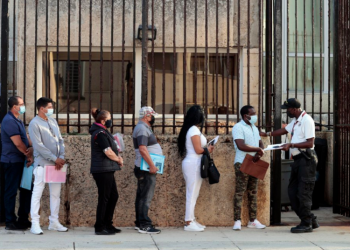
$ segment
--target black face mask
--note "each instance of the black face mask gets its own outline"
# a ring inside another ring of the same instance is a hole
[[[107,120],[105,124],[106,127],[109,128],[112,126],[112,120]]]
[[[287,116],[291,118],[292,118],[296,117],[287,110]]]
[[[151,125],[152,127],[155,122],[155,118],[156,117],[152,116],[151,117],[150,125]]]

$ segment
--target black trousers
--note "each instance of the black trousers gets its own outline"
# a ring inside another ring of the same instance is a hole
[[[117,201],[119,197],[117,189],[116,182],[114,176],[114,172],[107,172],[105,173],[93,173],[93,177],[96,183],[98,190],[98,202],[96,216],[96,222],[94,226],[96,232],[101,231],[113,225],[113,216]]]
[[[4,200],[5,220],[6,224],[13,223],[17,221],[24,224],[29,222],[28,217],[29,217],[31,201],[32,191],[33,190],[29,190],[20,188],[20,184],[23,172],[24,162],[17,163],[2,163],[2,167],[4,168],[5,181]],[[20,192],[18,215],[18,221],[15,212],[16,199],[18,188]]]
[[[292,169],[288,189],[289,198],[291,203],[292,208],[297,214],[301,221],[301,225],[307,226],[311,225],[312,219],[315,216],[311,213],[312,199],[312,195],[315,183],[316,177],[317,156],[314,150],[312,150],[311,160],[307,160],[302,154],[300,154],[293,158],[295,162],[291,166]]]
[[[140,170],[140,168],[135,166],[134,171],[135,176],[137,179],[137,190],[135,204],[135,212],[136,216],[135,225],[142,228],[146,228],[152,225],[152,220],[149,218],[148,213],[151,202],[154,194],[156,182],[156,174],[151,174],[148,172]]]

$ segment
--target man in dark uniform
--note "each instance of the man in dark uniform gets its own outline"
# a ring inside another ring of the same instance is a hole
[[[298,226],[291,228],[291,233],[297,233],[312,232],[314,229],[319,227],[316,216],[311,213],[312,197],[316,176],[317,156],[314,150],[315,128],[314,120],[304,111],[300,109],[301,103],[295,98],[290,98],[280,107],[287,110],[288,117],[292,118],[291,122],[284,128],[272,132],[260,133],[261,136],[278,136],[290,133],[291,135],[291,143],[284,144],[281,149],[285,151],[290,150],[294,163],[290,165],[292,169],[288,188],[288,192],[292,208],[300,218],[301,222]]]

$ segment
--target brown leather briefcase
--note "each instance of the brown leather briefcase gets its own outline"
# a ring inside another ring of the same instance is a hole
[[[253,162],[253,156],[247,154],[240,168],[240,171],[249,175],[257,178],[263,180],[265,176],[269,166],[269,163],[262,160],[258,160],[257,162]]]

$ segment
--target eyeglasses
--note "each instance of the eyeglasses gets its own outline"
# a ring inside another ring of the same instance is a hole
[[[57,137],[56,136],[51,126],[50,125],[49,121],[47,121],[49,128],[50,131],[53,137]]]

